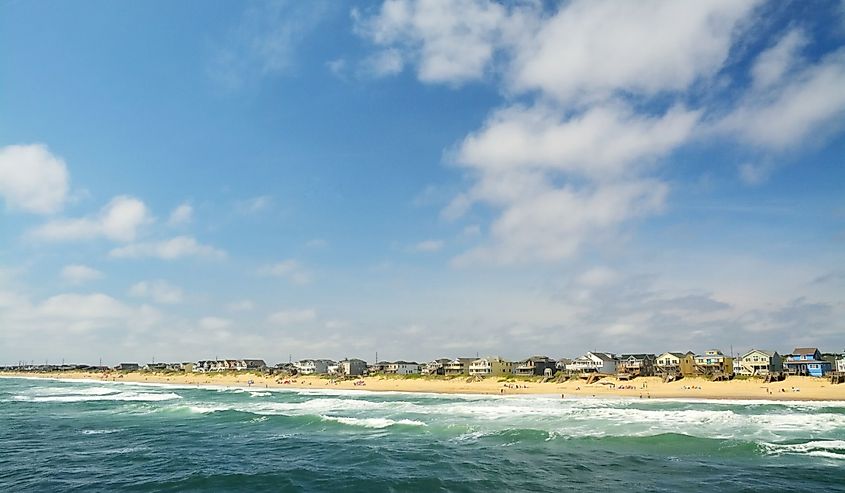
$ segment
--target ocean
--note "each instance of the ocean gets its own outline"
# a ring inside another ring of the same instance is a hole
[[[845,402],[700,401],[690,400],[570,399],[540,396],[499,396],[381,393],[363,391],[232,389],[33,379],[0,378],[0,491],[373,491],[419,492],[440,491],[567,491],[588,488],[640,491],[845,491]]]

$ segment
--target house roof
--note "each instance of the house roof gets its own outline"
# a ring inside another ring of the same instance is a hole
[[[762,353],[770,357],[772,357],[778,352],[774,351],[770,351],[758,349],[752,349],[741,355],[740,357],[743,358],[748,355],[755,352]]]
[[[614,360],[613,356],[609,353],[595,352],[591,352],[588,354],[591,354],[606,362],[609,361],[614,361]]]
[[[818,350],[818,348],[796,348],[793,350],[793,354],[798,355],[810,355],[815,354]]]
[[[639,360],[648,359],[653,359],[656,357],[654,354],[644,353],[636,353],[632,354],[624,354],[620,355],[620,359],[628,359],[632,357]]]

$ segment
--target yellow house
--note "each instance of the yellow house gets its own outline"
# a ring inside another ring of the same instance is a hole
[[[655,363],[655,369],[658,374],[680,374],[684,376],[690,376],[695,374],[695,356],[690,350],[685,353],[681,352],[666,352],[657,356]]]

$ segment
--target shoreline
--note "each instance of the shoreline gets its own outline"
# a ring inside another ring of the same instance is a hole
[[[603,378],[601,382],[588,385],[583,381],[549,382],[491,377],[478,381],[469,381],[465,378],[404,378],[400,376],[370,376],[352,380],[331,380],[317,376],[282,377],[251,373],[200,373],[112,372],[71,372],[50,373],[0,372],[0,377],[119,383],[150,384],[197,388],[238,388],[246,390],[330,390],[411,393],[511,396],[515,395],[560,396],[564,398],[600,398],[617,397],[635,399],[674,399],[748,401],[845,401],[845,384],[831,385],[827,379],[808,377],[789,377],[784,381],[767,384],[754,380],[735,380],[724,382],[712,382],[704,379],[686,378],[675,382],[665,383],[658,377],[642,377],[622,383],[612,377]]]

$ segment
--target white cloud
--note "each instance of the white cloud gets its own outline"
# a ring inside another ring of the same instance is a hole
[[[659,181],[640,180],[621,183],[605,184],[592,188],[578,189],[571,187],[558,188],[547,186],[530,195],[519,196],[505,205],[500,216],[491,225],[491,244],[478,247],[456,258],[456,264],[490,263],[507,264],[529,261],[551,262],[570,257],[576,253],[585,243],[610,233],[623,222],[658,212],[662,210],[668,188]]]
[[[775,45],[759,54],[751,70],[753,82],[753,87],[759,90],[768,88],[780,82],[794,66],[800,62],[800,50],[806,46],[808,40],[801,30],[793,29],[781,38]]]
[[[754,68],[755,86],[725,118],[715,124],[715,130],[766,152],[774,152],[792,149],[805,144],[809,140],[814,141],[841,129],[845,106],[845,49],[841,49],[827,55],[814,65],[797,61],[794,53],[795,45],[784,48],[784,44],[796,45],[792,31],[776,46],[761,56]],[[788,52],[788,56],[779,53],[783,51]]]
[[[38,330],[82,332],[94,330],[111,329],[116,327],[133,328],[143,328],[156,321],[160,315],[153,309],[148,307],[132,307],[108,295],[100,293],[84,294],[66,293],[53,296],[34,306],[22,299],[16,303],[14,311],[10,314],[9,326],[18,328],[27,327]]]
[[[187,224],[192,221],[194,209],[189,203],[182,203],[173,210],[169,216],[168,223],[171,226],[178,226]]]
[[[95,216],[72,219],[55,219],[30,231],[28,235],[33,238],[46,241],[61,241],[90,240],[103,237],[114,241],[125,242],[134,241],[141,227],[154,221],[145,204],[139,199],[128,196],[117,196],[101,209],[99,213]]]
[[[619,91],[649,96],[665,91],[683,91],[699,78],[712,76],[721,68],[728,55],[737,28],[751,12],[757,1],[720,0],[694,3],[649,1],[620,3],[610,0],[577,0],[563,5],[527,42],[517,47],[509,77],[511,87],[518,91],[539,90],[562,102],[571,103],[604,99]]]
[[[286,310],[275,312],[268,317],[268,322],[273,325],[280,326],[287,326],[307,323],[316,319],[317,315],[316,311],[313,309],[294,309],[292,310]]]
[[[108,255],[117,258],[137,258],[152,257],[167,260],[173,260],[186,257],[197,257],[211,259],[222,259],[226,257],[226,252],[217,248],[199,243],[195,238],[188,236],[179,236],[166,240],[151,242],[135,243],[112,249]]]
[[[64,266],[61,272],[62,279],[73,284],[82,284],[91,281],[97,280],[103,278],[103,273],[86,265],[76,264],[72,264]]]
[[[52,154],[46,146],[39,144],[11,145],[0,148],[0,193],[9,209],[41,214],[49,214],[59,211],[67,199],[69,184],[69,176],[65,162],[60,158]]]
[[[444,241],[440,240],[430,239],[428,240],[422,241],[414,245],[411,250],[415,252],[426,253],[430,253],[440,251],[444,245]]]
[[[269,209],[273,202],[273,198],[267,195],[253,197],[237,202],[236,209],[243,214],[255,214]]]
[[[198,322],[199,327],[203,330],[217,331],[228,328],[232,325],[232,321],[228,319],[219,317],[209,316],[201,318]]]
[[[129,294],[134,297],[144,298],[148,298],[157,303],[166,304],[177,304],[183,302],[184,294],[182,289],[169,283],[164,280],[156,280],[152,281],[142,281],[135,284],[130,287]]]
[[[237,312],[251,311],[255,309],[255,304],[252,300],[246,299],[240,300],[229,303],[225,306],[228,311]]]
[[[662,115],[653,116],[639,115],[621,104],[596,105],[583,113],[567,117],[560,109],[551,106],[511,107],[496,112],[487,120],[482,129],[466,137],[460,147],[456,159],[460,164],[496,174],[514,170],[555,170],[600,179],[632,174],[630,168],[633,164],[640,168],[676,148],[689,138],[699,118],[698,112],[674,106]]]
[[[489,0],[387,0],[375,15],[365,16],[354,10],[357,32],[383,49],[398,49],[406,60],[417,64],[419,80],[428,82],[456,84],[483,78],[500,57],[506,84],[513,91],[541,91],[563,102],[603,99],[620,90],[648,95],[685,89],[699,78],[713,75],[726,60],[736,29],[758,2],[719,0],[688,5],[671,2],[632,2],[621,4],[609,0],[595,1],[579,0],[563,4],[549,16],[538,2],[514,3],[507,7]]]
[[[391,57],[390,71],[378,70],[378,64],[373,68],[377,75],[400,72],[402,65],[401,55],[417,63],[420,81],[459,83],[478,79],[482,77],[494,54],[495,43],[506,14],[505,8],[494,2],[473,0],[430,0],[423,2],[400,0],[390,0],[384,2],[379,12],[371,18],[364,18],[357,11],[353,11],[357,31],[380,46],[398,46],[381,52],[380,57],[389,52]]]
[[[276,277],[285,279],[294,284],[300,285],[309,284],[312,280],[311,274],[298,262],[292,259],[288,259],[277,263],[265,266],[259,269],[259,274],[265,276]]]
[[[208,67],[208,75],[226,89],[233,90],[254,79],[264,76],[277,76],[289,73],[296,65],[298,49],[307,37],[328,14],[333,3],[323,0],[312,0],[305,2],[295,2],[279,1],[252,3],[248,4],[237,25],[231,30],[214,55]]]

